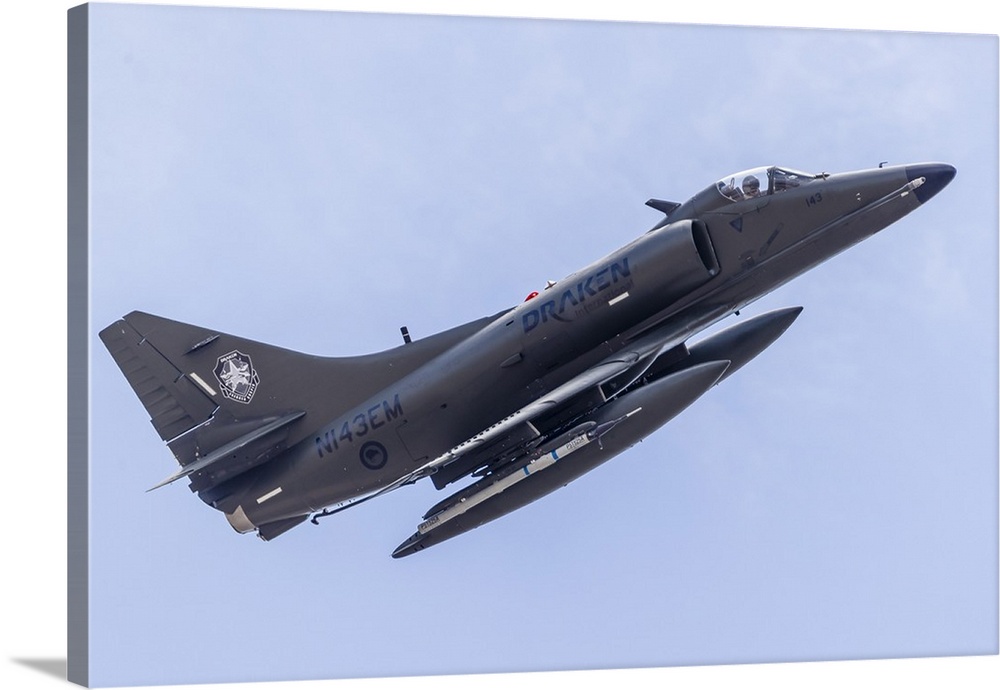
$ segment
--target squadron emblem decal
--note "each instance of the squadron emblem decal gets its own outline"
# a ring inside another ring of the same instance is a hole
[[[250,402],[259,383],[259,376],[253,366],[249,356],[234,350],[218,359],[214,374],[220,385],[224,396],[235,401],[246,404]]]

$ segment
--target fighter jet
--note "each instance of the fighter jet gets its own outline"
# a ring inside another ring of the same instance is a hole
[[[203,502],[222,512],[235,530],[271,540],[290,529],[427,478],[440,490],[464,479],[465,485],[430,508],[392,557],[406,556],[473,529],[540,498],[602,464],[655,431],[774,342],[799,315],[800,306],[768,312],[693,343],[692,338],[786,282],[902,218],[938,193],[956,174],[949,164],[921,163],[834,174],[812,174],[784,167],[763,167],[726,176],[682,203],[651,199],[646,204],[664,215],[653,227],[623,247],[500,312],[423,339],[412,339],[404,327],[401,346],[365,356],[322,358],[135,311],[99,333],[181,468],[153,489],[185,478]]]

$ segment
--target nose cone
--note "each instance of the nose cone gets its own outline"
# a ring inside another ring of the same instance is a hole
[[[925,203],[947,185],[955,176],[956,170],[953,166],[941,163],[925,163],[906,166],[907,179],[911,182],[921,177],[925,179],[924,183],[915,190],[915,195],[921,203]]]

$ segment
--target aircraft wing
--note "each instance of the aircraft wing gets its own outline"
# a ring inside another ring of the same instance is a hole
[[[473,450],[514,432],[516,428],[541,416],[547,414],[568,403],[579,395],[632,370],[635,374],[633,380],[638,378],[660,353],[683,342],[692,335],[695,328],[678,328],[672,325],[665,325],[635,340],[627,346],[584,372],[519,409],[437,457],[371,495],[365,496],[361,500],[375,497],[428,476]]]
[[[684,319],[668,319],[645,327],[642,331],[626,336],[632,340],[625,348],[606,358],[586,371],[531,402],[418,468],[387,485],[329,507],[313,516],[312,521],[318,524],[318,518],[332,515],[427,477],[472,451],[507,436],[516,435],[520,426],[571,403],[576,397],[632,370],[633,376],[624,376],[632,381],[639,378],[660,354],[685,341],[730,309],[725,305],[712,305],[698,312],[687,312]],[[619,388],[625,388],[628,384],[619,380]]]

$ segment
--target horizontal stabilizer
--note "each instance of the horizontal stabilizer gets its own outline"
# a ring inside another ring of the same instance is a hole
[[[147,490],[151,491],[198,472],[206,470],[244,449],[253,443],[286,426],[305,415],[304,411],[298,411],[274,420],[228,443],[196,461],[184,466],[182,470]]]
[[[305,521],[309,515],[301,515],[261,525],[257,529],[258,536],[265,541],[269,541],[286,532],[292,528]]]
[[[154,488],[188,477],[195,492],[207,491],[270,460],[308,436],[310,431],[299,421],[306,415],[317,420],[333,419],[381,388],[413,371],[487,325],[499,315],[487,317],[379,353],[350,357],[318,357],[134,310],[100,332],[100,337],[150,416],[153,425],[183,469]]]

